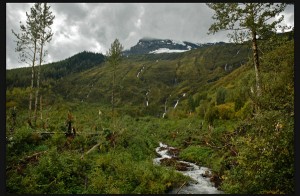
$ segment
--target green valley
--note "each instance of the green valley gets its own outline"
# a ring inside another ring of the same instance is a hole
[[[7,143],[6,166],[6,179],[7,193],[58,193],[73,194],[92,193],[113,194],[144,193],[160,194],[169,192],[187,182],[189,178],[176,171],[174,166],[165,167],[153,164],[153,160],[156,156],[155,149],[161,141],[180,150],[178,158],[211,168],[213,173],[211,180],[218,188],[226,193],[294,193],[294,40],[282,36],[274,47],[264,49],[261,62],[262,96],[258,97],[252,90],[255,86],[255,77],[251,50],[247,42],[238,45],[229,43],[207,46],[181,53],[147,54],[124,56],[116,71],[115,104],[115,119],[112,115],[111,102],[113,69],[107,61],[105,56],[97,53],[83,52],[60,62],[43,65],[41,75],[40,104],[36,123],[28,121],[28,104],[30,76],[30,68],[6,70],[6,139]],[[68,122],[76,134],[67,135],[69,129]],[[262,46],[268,46],[267,42],[261,41]],[[254,111],[259,105],[259,112]]]

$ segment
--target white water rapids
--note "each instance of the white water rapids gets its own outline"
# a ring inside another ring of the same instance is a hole
[[[189,166],[187,171],[178,171],[185,175],[190,177],[196,181],[194,182],[190,182],[186,185],[181,188],[174,189],[168,194],[177,194],[175,193],[182,194],[223,194],[223,192],[217,189],[212,182],[210,182],[209,178],[204,177],[201,175],[206,174],[211,174],[211,172],[209,168],[204,167],[200,167],[197,165],[189,162],[183,161],[178,161],[180,162],[188,164]],[[174,149],[173,147],[169,147],[166,145],[160,142],[158,147],[155,149],[158,154],[162,156],[161,157],[153,159],[154,164],[160,164],[160,161],[165,158],[171,159],[173,157],[168,154],[168,149]]]

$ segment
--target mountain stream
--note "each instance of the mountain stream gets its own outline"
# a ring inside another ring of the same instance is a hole
[[[185,185],[179,188],[174,189],[169,192],[169,194],[223,194],[223,192],[217,189],[212,182],[210,182],[209,176],[211,176],[211,172],[209,168],[203,167],[201,167],[193,163],[192,163],[184,161],[175,160],[177,159],[176,155],[178,151],[175,147],[170,147],[160,142],[158,147],[154,150],[161,156],[158,158],[153,159],[154,164],[158,164],[158,165],[165,161],[169,161],[172,159],[177,161],[178,168],[176,167],[177,171],[180,172],[185,175],[190,177],[195,181],[189,182]]]

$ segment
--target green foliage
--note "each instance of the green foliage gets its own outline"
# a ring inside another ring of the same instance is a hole
[[[253,120],[247,127],[247,135],[237,138],[235,144],[239,150],[239,154],[236,158],[238,165],[232,170],[225,173],[227,177],[224,179],[223,186],[224,190],[233,193],[260,193],[264,191],[279,191],[286,194],[293,193],[294,189],[294,132],[293,119],[283,113],[274,111],[268,111],[262,113]]]
[[[8,70],[7,79],[10,85],[7,89],[7,115],[15,104],[18,109],[14,134],[7,135],[6,184],[8,193],[71,194],[110,193],[131,194],[162,194],[179,187],[188,179],[170,168],[154,165],[152,159],[157,156],[154,149],[162,142],[181,150],[180,158],[209,167],[223,182],[221,188],[227,193],[293,193],[294,167],[294,109],[294,68],[294,43],[290,41],[265,53],[262,57],[261,71],[263,96],[258,98],[250,91],[255,83],[255,74],[250,63],[243,64],[242,60],[246,60],[249,50],[242,47],[239,55],[233,58],[241,46],[230,44],[216,45],[179,54],[146,55],[124,58],[116,70],[116,109],[114,122],[110,108],[111,92],[111,75],[113,68],[106,63],[96,67],[99,55],[95,54],[89,68],[84,67],[88,65],[89,53],[80,54],[81,58],[68,59],[62,62],[60,69],[65,69],[63,78],[57,79],[49,77],[42,88],[44,101],[43,110],[43,121],[39,121],[36,132],[27,127],[27,109],[28,89],[16,86],[27,80],[27,69]],[[73,138],[67,138],[64,134],[66,117],[69,110],[75,119],[72,124],[76,129],[77,135]],[[253,115],[254,104],[260,105],[261,113]],[[6,121],[8,134],[12,118],[7,116]],[[231,71],[223,69],[227,62],[234,67]],[[168,118],[162,118],[166,102]],[[145,96],[148,91],[149,107],[145,105]],[[78,70],[68,74],[72,66],[78,66]],[[44,152],[31,159],[26,158],[39,152]],[[136,74],[145,66],[139,79]],[[189,115],[189,111],[195,108],[196,114]],[[224,99],[220,100],[222,91],[226,91]],[[180,97],[179,105],[174,110],[174,105]],[[57,132],[53,134],[38,134],[41,132]],[[91,153],[84,154],[97,144]],[[45,64],[44,74],[49,73]],[[18,79],[14,84],[12,78]],[[58,72],[53,68],[54,75]],[[178,80],[174,83],[175,75]]]
[[[254,111],[253,110],[253,103],[251,101],[247,101],[243,107],[238,111],[236,113],[236,117],[240,119],[246,119],[251,117]]]
[[[202,166],[206,166],[210,165],[210,159],[213,153],[213,150],[209,148],[205,147],[195,146],[190,146],[181,151],[179,157],[183,159],[184,160],[192,162]]]
[[[82,185],[85,175],[85,171],[87,164],[80,160],[78,156],[70,153],[58,153],[55,147],[49,151],[45,156],[41,157],[37,166],[30,166],[27,170],[33,174],[32,176],[26,176],[22,179],[21,184],[25,189],[20,193],[28,193],[32,191],[36,193],[46,193],[50,194],[65,193],[75,193],[82,192],[84,187]]]
[[[278,4],[268,3],[242,3],[244,4],[236,3],[207,3],[207,6],[214,10],[215,12],[214,16],[212,17],[215,21],[209,29],[209,33],[215,33],[221,30],[234,30],[234,33],[230,34],[231,39],[236,42],[241,43],[248,38],[253,39],[253,32],[260,37],[268,38],[267,37],[269,33],[270,35],[270,31],[276,32],[276,27],[283,19],[283,14],[279,19],[268,22],[269,20],[274,18],[275,16],[279,14],[285,9],[286,5],[285,3]]]
[[[192,96],[189,96],[188,101],[189,108],[191,112],[194,112],[195,110],[196,104]]]
[[[250,119],[247,111],[251,110],[251,102],[247,102],[241,110],[236,113],[243,118],[249,117],[240,125],[243,127],[235,139],[233,143],[238,151],[238,156],[234,157],[235,167],[225,172],[222,188],[227,192],[232,193],[271,193],[290,194],[295,192],[294,181],[294,112],[292,108],[294,107],[293,91],[294,87],[293,79],[293,43],[288,43],[267,54],[265,58],[262,71],[263,91],[263,96],[259,97],[253,98],[254,103],[260,106],[260,112]]]
[[[216,105],[224,104],[225,102],[227,91],[225,88],[220,88],[217,90],[216,97]]]
[[[213,105],[215,104],[211,104],[208,109],[206,113],[205,114],[205,118],[204,116],[205,121],[212,125],[215,119],[217,119],[219,115],[218,112],[217,108]]]
[[[17,128],[13,135],[9,137],[11,137],[11,138],[7,146],[7,149],[8,155],[12,156],[15,154],[19,154],[27,151],[31,149],[36,145],[40,143],[41,139],[41,137],[37,134],[33,132],[33,130],[27,127],[20,127],[22,128]]]
[[[167,170],[163,168],[153,165],[153,163],[148,161],[134,162],[134,157],[126,152],[113,152],[106,155],[99,157],[96,161],[96,166],[90,174],[91,184],[87,192],[90,193],[113,194],[111,193],[118,194],[126,193],[137,194],[152,194],[165,193],[172,187],[184,182],[187,178],[177,173],[172,170]]]
[[[233,119],[235,115],[234,108],[234,103],[230,102],[229,103],[218,105],[216,107],[218,115],[219,118],[222,119],[228,120],[229,119]]]
[[[119,41],[118,39],[115,39],[113,43],[112,42],[111,47],[108,52],[107,57],[108,55],[108,60],[112,66],[116,66],[120,62],[122,54],[123,47]]]

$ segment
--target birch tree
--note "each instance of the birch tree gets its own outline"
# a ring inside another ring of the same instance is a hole
[[[40,79],[41,65],[43,61],[45,54],[44,48],[45,44],[50,42],[52,38],[53,34],[51,28],[51,26],[55,17],[50,10],[50,6],[47,6],[47,3],[43,3],[43,6],[39,6],[37,12],[38,10],[39,15],[38,17],[40,30],[39,28],[40,33],[39,42],[40,47],[39,56],[39,66],[37,76],[37,87],[35,97],[34,122],[35,121],[36,123],[37,115],[37,109],[38,99],[40,84]],[[42,107],[41,104],[40,107]]]
[[[282,21],[284,17],[283,15],[276,19],[276,18],[285,8],[287,4],[281,3],[238,3],[207,3],[207,6],[214,10],[215,12],[212,18],[216,21],[209,27],[209,33],[215,33],[221,30],[229,30],[233,33],[229,33],[230,39],[236,42],[242,42],[245,40],[250,39],[252,43],[253,58],[256,78],[256,95],[260,97],[261,93],[260,66],[258,48],[257,39],[260,37],[266,37],[266,35],[272,31],[276,33],[276,28],[281,27],[277,25]]]
[[[22,33],[16,33],[13,29],[12,32],[16,37],[17,46],[15,49],[16,52],[19,52],[19,60],[22,62],[27,64],[32,67],[31,76],[30,96],[29,97],[29,122],[31,122],[32,103],[34,86],[35,70],[35,64],[37,60],[38,42],[39,36],[39,32],[40,30],[38,25],[39,23],[38,18],[38,14],[37,10],[39,9],[40,4],[36,3],[30,10],[30,14],[26,13],[27,18],[26,23],[26,25],[22,24],[21,20],[20,23],[20,32]]]

